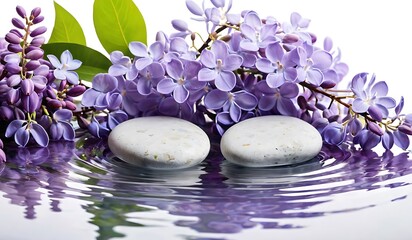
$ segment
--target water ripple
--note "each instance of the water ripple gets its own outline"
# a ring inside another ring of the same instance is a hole
[[[201,165],[178,171],[151,171],[132,166],[118,159],[108,150],[106,143],[92,139],[84,139],[77,141],[77,146],[73,143],[52,143],[49,148],[8,149],[8,164],[0,164],[0,190],[12,203],[26,207],[25,218],[36,218],[35,206],[39,204],[43,193],[52,199],[51,206],[52,211],[59,211],[59,198],[73,198],[85,200],[89,203],[82,208],[95,216],[90,222],[100,227],[108,216],[116,220],[106,224],[113,233],[116,226],[134,227],[143,225],[148,219],[141,213],[166,211],[169,216],[177,216],[180,220],[174,220],[173,225],[193,229],[199,232],[219,233],[234,233],[258,226],[265,228],[300,228],[304,226],[293,224],[279,224],[278,219],[307,218],[360,210],[373,207],[388,202],[401,201],[407,197],[404,192],[396,190],[409,186],[412,182],[412,162],[406,152],[397,154],[386,152],[380,155],[372,151],[343,150],[324,147],[320,155],[316,158],[302,164],[284,167],[260,168],[253,169],[236,166],[224,160],[219,151],[217,144],[213,144],[211,154]],[[350,199],[352,204],[336,204]],[[335,203],[333,207],[327,207],[331,203]]]

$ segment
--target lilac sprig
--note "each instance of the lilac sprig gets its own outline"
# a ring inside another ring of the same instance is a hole
[[[172,27],[178,31],[169,35],[159,31],[155,42],[148,47],[142,43],[132,42],[129,46],[130,51],[134,56],[130,58],[117,51],[111,53],[112,65],[107,73],[97,75],[93,81],[92,88],[86,91],[82,101],[83,105],[97,110],[88,118],[83,118],[80,125],[90,130],[95,136],[104,137],[119,123],[130,118],[155,115],[164,115],[182,118],[200,125],[213,121],[213,129],[222,134],[229,127],[248,118],[265,115],[286,115],[300,118],[310,123],[319,130],[325,144],[338,146],[344,143],[358,145],[364,149],[371,149],[381,142],[385,149],[390,149],[395,145],[406,150],[409,145],[409,137],[412,133],[412,115],[402,114],[404,98],[398,103],[388,95],[388,85],[382,81],[376,82],[374,74],[369,80],[367,73],[357,74],[350,83],[348,89],[341,90],[337,87],[348,72],[348,66],[342,62],[339,49],[335,49],[331,38],[326,38],[321,47],[317,46],[318,38],[308,30],[310,21],[297,13],[292,13],[289,22],[282,23],[270,16],[263,20],[256,11],[244,11],[240,13],[230,13],[232,1],[216,0],[204,1],[202,7],[192,0],[187,0],[186,5],[194,20],[205,22],[208,36],[205,40],[183,20],[172,20]],[[188,37],[192,44],[185,43]]]
[[[16,11],[19,17],[13,18],[12,23],[15,27],[8,32],[4,38],[0,38],[0,121],[7,126],[4,132],[5,138],[12,138],[17,145],[23,147],[32,142],[44,147],[48,145],[49,141],[62,139],[74,141],[74,130],[71,124],[72,112],[77,108],[73,98],[81,95],[86,89],[83,85],[79,85],[79,76],[73,71],[80,67],[81,62],[74,59],[69,51],[64,51],[59,59],[52,55],[47,56],[50,61],[43,59],[44,52],[41,47],[45,40],[42,35],[47,29],[43,26],[37,26],[43,21],[44,17],[40,15],[42,9],[34,8],[28,15],[22,6],[17,6]],[[5,160],[4,153],[0,150],[0,160]]]

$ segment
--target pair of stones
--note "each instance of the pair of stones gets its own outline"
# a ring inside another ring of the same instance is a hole
[[[204,131],[196,125],[181,119],[169,117],[143,117],[129,120],[118,125],[109,136],[108,142],[110,150],[119,158],[128,163],[149,169],[178,169],[187,168],[198,164],[206,158],[210,149],[210,140]],[[235,164],[247,167],[264,167],[288,165],[295,164],[312,159],[320,152],[322,145],[322,138],[316,129],[309,124],[297,118],[282,116],[263,116],[242,121],[228,129],[222,137],[220,145],[221,151],[225,159]]]

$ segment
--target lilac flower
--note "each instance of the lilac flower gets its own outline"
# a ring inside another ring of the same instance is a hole
[[[54,76],[58,79],[62,80],[66,80],[70,83],[76,86],[79,82],[79,76],[74,70],[78,69],[81,66],[82,62],[78,60],[73,59],[73,57],[70,51],[66,50],[61,54],[60,61],[59,61],[56,56],[52,55],[47,55],[48,58],[53,66],[53,67],[57,68],[53,71]]]
[[[158,83],[157,88],[157,92],[164,94],[169,94],[173,92],[173,96],[175,101],[179,104],[185,102],[189,98],[190,90],[196,91],[202,88],[206,85],[205,82],[199,82],[197,79],[197,75],[202,66],[199,62],[191,61],[187,61],[185,65],[180,61],[175,59],[166,65],[166,70],[170,78],[165,78]]]
[[[312,42],[312,38],[310,34],[306,32],[302,31],[308,27],[310,23],[310,20],[302,17],[299,13],[293,12],[290,17],[290,22],[286,22],[282,24],[282,28],[285,33],[288,34],[293,34],[298,35],[303,42]]]
[[[138,116],[139,112],[139,109],[137,108],[137,104],[141,98],[143,96],[138,93],[137,89],[137,85],[135,81],[126,80],[123,76],[119,76],[121,77],[117,77],[118,83],[118,91],[120,92],[122,99],[122,107],[124,111],[128,114],[133,117]]]
[[[110,130],[107,126],[107,123],[105,122],[100,123],[96,118],[95,116],[92,116],[92,118],[90,122],[87,121],[87,127],[90,133],[94,136],[98,138],[103,138],[108,136],[110,132]]]
[[[128,56],[124,56],[122,52],[118,51],[114,51],[110,54],[110,58],[113,65],[109,67],[108,73],[113,76],[117,76],[126,75],[126,79],[131,80],[136,78],[138,73],[138,71],[135,66],[136,65],[132,64],[131,60]]]
[[[274,43],[269,44],[265,50],[265,54],[267,58],[261,58],[257,60],[256,64],[256,68],[261,71],[268,74],[266,78],[267,85],[272,88],[276,88],[281,86],[286,82],[294,82],[297,78],[297,70],[294,64],[286,65],[283,62],[285,61],[284,56],[284,51],[281,46],[279,41]]]
[[[189,46],[186,41],[182,38],[178,37],[176,37],[170,40],[170,49],[168,53],[168,54],[170,58],[170,54],[175,54],[180,58],[183,60],[191,60],[191,61],[196,59],[196,52],[192,51],[189,50]]]
[[[113,129],[118,125],[123,122],[129,119],[127,113],[121,110],[117,110],[119,111],[110,112],[108,115],[107,120],[107,127],[112,130]]]
[[[277,25],[276,23],[270,24],[263,24],[256,12],[251,11],[246,14],[244,18],[244,22],[240,26],[241,33],[245,36],[245,39],[240,42],[240,47],[247,51],[251,51],[256,52],[261,48],[265,48],[269,44],[277,41],[276,37]]]
[[[332,56],[327,52],[323,50],[315,50],[312,45],[311,45],[306,42],[301,46],[297,47],[291,51],[287,53],[287,60],[285,61],[287,66],[296,65],[298,73],[297,78],[298,82],[306,81],[316,86],[320,86],[324,79],[323,71],[327,70],[331,66],[332,62]]]
[[[163,57],[164,53],[164,46],[161,42],[157,41],[152,44],[151,44],[149,48],[144,44],[140,42],[131,42],[129,45],[129,49],[134,56],[136,56],[135,63],[134,63],[137,70],[142,70],[147,67],[154,62],[159,62],[159,60]]]
[[[332,145],[340,145],[346,138],[346,129],[341,123],[335,122],[333,122],[324,127],[321,133],[322,137],[324,141],[325,142]]]
[[[229,52],[235,54],[240,55],[243,59],[242,67],[243,66],[248,67],[252,67],[255,65],[257,58],[256,53],[244,51],[240,46],[241,41],[244,39],[241,33],[239,32],[233,32],[231,36],[229,43],[228,42],[229,48]]]
[[[224,0],[215,0],[211,1],[214,7],[210,8],[205,8],[204,3],[201,9],[194,1],[190,0],[186,0],[186,5],[189,11],[197,17],[191,19],[198,21],[205,22],[208,32],[213,31],[216,26],[225,24],[228,22],[235,25],[240,23],[240,14],[230,14],[229,12],[232,6],[232,0],[229,1],[225,10],[224,8],[226,4]],[[211,30],[208,23],[212,23],[212,28]]]
[[[16,143],[20,146],[24,147],[29,143],[30,135],[34,139],[36,143],[43,147],[47,146],[49,141],[49,137],[46,132],[44,128],[40,125],[32,121],[22,120],[13,120],[8,126],[6,130],[5,137],[12,137],[14,134],[14,139]]]
[[[212,45],[211,50],[205,50],[201,53],[200,58],[201,63],[206,67],[200,70],[198,76],[199,81],[213,81],[217,88],[222,91],[231,91],[234,87],[236,83],[236,78],[233,72],[235,70],[241,66],[243,59],[239,55],[233,54],[229,54],[228,47],[223,41],[217,40]]]
[[[295,116],[297,115],[297,110],[292,100],[290,99],[297,97],[299,93],[299,89],[297,85],[293,83],[287,83],[283,84],[280,88],[272,88],[268,86],[267,81],[260,81],[256,86],[259,91],[263,94],[259,100],[258,108],[262,111],[269,111],[274,110],[282,115]]]
[[[161,64],[157,62],[154,62],[149,65],[140,71],[139,76],[137,80],[137,89],[140,94],[145,95],[149,95],[154,90],[153,87],[155,87],[160,80],[164,78],[165,72],[164,68],[163,68],[162,64]]]
[[[56,141],[62,139],[62,138],[67,141],[73,141],[75,137],[75,132],[72,125],[70,124],[71,118],[72,120],[73,115],[71,111],[66,109],[60,109],[53,113],[53,121],[50,127],[49,131],[51,140]]]
[[[357,113],[363,113],[367,112],[371,117],[377,121],[381,121],[383,118],[387,118],[389,113],[388,109],[394,108],[396,105],[396,101],[392,98],[386,96],[388,92],[388,87],[386,83],[382,81],[375,83],[375,76],[373,75],[369,82],[367,86],[365,86],[367,81],[367,74],[357,74],[353,79],[351,83],[351,88],[355,95],[355,99],[352,104],[352,110]]]
[[[97,110],[102,110],[106,108],[109,104],[109,99],[112,94],[117,88],[118,82],[116,78],[108,74],[97,74],[93,79],[92,83],[92,87],[85,91],[82,99],[82,103],[84,106],[97,108]]]
[[[258,101],[256,97],[252,94],[244,90],[239,91],[234,93],[221,91],[217,89],[214,89],[206,95],[205,99],[204,99],[206,107],[214,110],[223,109],[223,111],[227,111],[234,122],[238,122],[241,119],[242,111],[250,111],[254,109],[257,105]]]
[[[369,150],[373,148],[378,145],[381,140],[381,137],[378,135],[366,129],[362,129],[355,137],[354,136],[353,143],[358,144],[365,150]]]

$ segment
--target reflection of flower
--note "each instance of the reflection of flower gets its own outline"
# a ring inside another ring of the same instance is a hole
[[[26,208],[25,213],[25,217],[29,219],[36,218],[36,213],[35,206],[40,205],[42,201],[42,195],[46,193],[50,199],[51,209],[54,211],[61,211],[59,205],[59,199],[68,196],[64,191],[68,188],[66,184],[69,164],[67,164],[73,157],[74,142],[51,142],[47,148],[35,147],[28,147],[24,148],[16,147],[9,147],[5,150],[8,158],[4,168],[0,168],[0,192],[4,192],[3,196],[11,200],[11,204],[15,204]],[[44,187],[48,191],[41,191]]]

